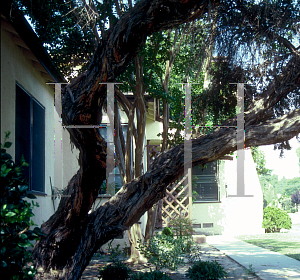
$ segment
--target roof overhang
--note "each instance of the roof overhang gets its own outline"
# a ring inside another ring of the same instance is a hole
[[[64,83],[66,82],[64,78],[52,61],[50,57],[45,49],[42,45],[42,43],[39,39],[36,34],[27,21],[22,13],[18,9],[12,1],[13,0],[6,0],[1,2],[1,12],[12,26],[18,34],[18,35],[36,58],[43,68],[45,69],[55,82],[60,83]],[[19,42],[20,45],[22,42]]]

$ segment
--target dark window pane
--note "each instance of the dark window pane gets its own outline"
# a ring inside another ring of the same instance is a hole
[[[22,156],[23,155],[26,162],[30,165],[31,161],[30,148],[30,108],[30,97],[18,86],[16,86],[16,114],[15,137],[16,135],[15,142],[15,157],[16,163],[20,164],[19,163]],[[30,184],[30,167],[23,167],[22,172],[23,174],[27,179]]]
[[[23,154],[25,161],[29,163],[29,166],[24,168],[23,172],[24,176],[28,179],[30,190],[44,192],[45,156],[45,113],[44,108],[20,87],[17,84],[16,89],[16,127],[15,125],[16,142],[15,147],[16,161],[18,164]]]
[[[45,158],[44,160],[45,154],[45,116],[44,109],[37,102],[33,101],[33,114],[32,137],[32,149],[33,147],[32,154],[32,190],[39,191],[44,191],[44,175],[45,171],[44,168]]]
[[[200,165],[193,167],[193,175],[215,175],[217,171],[217,162],[212,162],[208,163],[203,166],[203,170],[202,171],[202,166]]]
[[[218,201],[219,189],[218,191],[217,170],[217,162],[214,162],[206,164],[202,171],[202,166],[199,166],[193,167],[193,190],[197,192],[196,199],[196,201]]]

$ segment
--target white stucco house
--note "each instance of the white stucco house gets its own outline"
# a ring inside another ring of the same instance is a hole
[[[4,141],[5,132],[11,131],[9,141],[14,144],[6,151],[12,155],[14,161],[18,162],[23,154],[30,166],[24,172],[24,176],[28,177],[30,191],[36,195],[40,207],[34,209],[35,216],[33,220],[38,225],[45,221],[54,213],[55,201],[51,196],[55,181],[55,164],[54,151],[55,145],[58,146],[54,138],[55,120],[54,103],[54,86],[46,83],[65,82],[63,78],[40,43],[36,35],[21,13],[17,10],[15,6],[10,4],[11,1],[1,1],[1,143]]]

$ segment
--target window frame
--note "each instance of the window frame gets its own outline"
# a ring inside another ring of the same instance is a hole
[[[24,153],[24,149],[29,149],[29,159],[25,158],[25,160],[29,165],[27,173],[23,175],[28,179],[29,192],[39,195],[45,195],[45,140],[46,118],[46,108],[34,97],[17,82],[16,81],[15,116],[16,114],[15,127],[16,142],[15,145],[15,159],[17,163]],[[20,108],[18,97],[19,94],[24,94],[25,98],[29,98],[29,123],[25,124],[25,130],[29,132],[29,147],[21,148],[20,149],[20,145],[18,136],[21,134],[16,130],[20,129],[19,125],[24,125],[19,123],[18,108]],[[40,166],[36,176],[33,173],[33,166]],[[34,132],[37,131],[37,137],[34,137]],[[37,148],[38,152],[37,153],[33,150]],[[18,150],[23,151],[18,154]],[[42,117],[42,121],[40,121],[41,115]],[[38,122],[38,126],[34,125]],[[39,130],[35,130],[37,126]],[[38,184],[36,183],[38,180]]]
[[[197,184],[195,187],[195,182],[196,184],[200,183],[207,184],[211,184],[213,180],[216,184],[217,188],[216,193],[217,197],[213,199],[205,198],[206,197],[200,198],[197,196],[196,195],[194,203],[220,203],[220,193],[219,174],[219,162],[218,160],[212,163],[216,163],[216,170],[213,175],[200,175],[196,174],[194,175],[192,171],[192,175],[193,181],[192,187],[193,191],[197,191],[198,187]],[[201,178],[195,178],[196,176],[199,177],[203,177]],[[200,166],[196,167],[199,168],[199,167]],[[195,168],[194,166],[193,169]]]

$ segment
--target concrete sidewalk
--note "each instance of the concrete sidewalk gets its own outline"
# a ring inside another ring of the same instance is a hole
[[[300,280],[300,261],[287,257],[287,256],[258,247],[239,240],[232,237],[222,236],[207,236],[206,240],[208,244],[216,248],[224,253],[249,270],[249,265],[252,265],[252,267],[257,276],[264,280],[291,279],[296,279]]]

